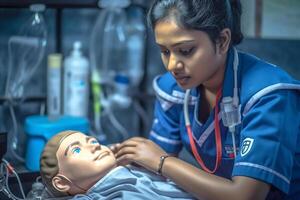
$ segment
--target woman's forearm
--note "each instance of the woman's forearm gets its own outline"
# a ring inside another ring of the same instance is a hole
[[[268,184],[258,181],[254,179],[243,177],[236,177],[232,180],[231,180],[207,173],[177,158],[173,157],[170,157],[165,160],[162,170],[162,174],[173,181],[185,190],[193,195],[199,199],[212,200],[221,200],[228,199],[232,200],[265,199],[270,187]]]

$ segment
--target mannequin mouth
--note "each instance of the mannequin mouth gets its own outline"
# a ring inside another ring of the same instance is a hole
[[[95,160],[99,160],[106,156],[108,156],[110,153],[107,151],[100,153],[95,159]]]

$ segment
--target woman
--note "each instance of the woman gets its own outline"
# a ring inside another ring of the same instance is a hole
[[[163,62],[168,72],[162,76],[155,79],[153,84],[157,95],[157,100],[155,106],[155,117],[149,140],[141,138],[132,138],[120,144],[115,152],[119,163],[135,162],[172,180],[184,189],[199,199],[231,199],[300,199],[300,158],[299,153],[300,135],[300,85],[282,70],[253,56],[236,51],[234,46],[240,43],[243,37],[240,28],[241,6],[239,0],[156,0],[150,9],[148,19],[153,28],[156,41],[160,48]],[[194,156],[200,164],[199,169],[173,156],[178,154],[182,147],[186,147]],[[187,119],[192,120],[189,127]],[[184,109],[184,98],[187,102]]]

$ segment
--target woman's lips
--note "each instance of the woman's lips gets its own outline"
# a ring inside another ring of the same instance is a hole
[[[183,85],[187,84],[187,83],[190,78],[189,76],[175,76],[176,81],[181,85]]]

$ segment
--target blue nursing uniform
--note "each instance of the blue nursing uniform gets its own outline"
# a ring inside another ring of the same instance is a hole
[[[267,198],[272,198],[272,195],[282,195],[282,199],[300,199],[300,83],[293,79],[280,68],[247,54],[239,52],[238,78],[239,98],[241,105],[241,124],[236,127],[236,135],[237,156],[234,160],[232,156],[233,152],[231,134],[223,125],[220,113],[219,114],[219,122],[221,131],[222,147],[222,161],[215,174],[227,178],[235,176],[245,176],[258,179],[273,186]],[[153,126],[149,137],[169,153],[178,154],[184,145],[192,153],[184,121],[183,104],[185,91],[179,87],[169,72],[153,80],[153,86],[157,96],[155,107]],[[216,157],[216,148],[214,130],[214,110],[212,110],[206,122],[202,124],[198,118],[200,110],[200,91],[194,87],[189,98],[189,115],[194,138],[198,151],[205,163],[210,169],[214,168]],[[234,52],[232,48],[228,54],[225,74],[222,91],[222,97],[233,96],[234,77],[233,66]]]

